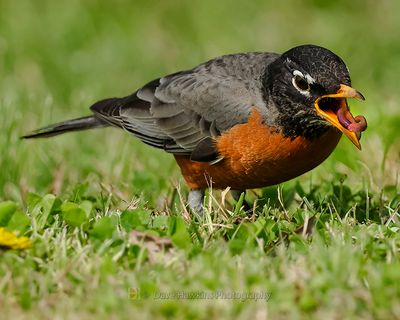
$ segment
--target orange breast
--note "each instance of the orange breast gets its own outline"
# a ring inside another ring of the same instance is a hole
[[[247,123],[237,125],[219,137],[216,141],[217,150],[224,159],[218,163],[212,165],[205,163],[191,161],[188,156],[175,156],[176,160],[189,187],[195,189],[208,187],[211,181],[214,188],[224,188],[229,187],[239,190],[257,188],[280,183],[300,175],[314,168],[326,159],[336,146],[340,139],[341,133],[333,127],[318,138],[311,141],[299,136],[293,139],[283,137],[281,133],[263,124],[261,114],[254,109]]]

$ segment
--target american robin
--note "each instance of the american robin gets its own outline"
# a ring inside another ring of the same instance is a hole
[[[175,73],[153,80],[126,97],[101,100],[90,107],[92,115],[62,122],[35,131],[23,138],[49,137],[71,131],[111,126],[125,129],[147,144],[173,154],[190,189],[188,203],[194,211],[201,212],[205,189],[211,185],[215,188],[231,187],[235,198],[244,190],[277,184],[298,176],[314,168],[326,159],[337,145],[343,132],[360,150],[360,136],[367,126],[364,116],[353,117],[349,110],[346,98],[364,99],[361,93],[351,87],[349,71],[342,59],[328,49],[313,45],[301,45],[280,54],[265,52],[242,53],[222,56],[201,64],[193,69]]]

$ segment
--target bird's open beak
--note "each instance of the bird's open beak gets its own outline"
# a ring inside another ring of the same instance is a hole
[[[358,149],[361,149],[361,145],[359,141],[361,137],[361,132],[367,128],[367,123],[365,118],[359,115],[354,118],[349,109],[346,98],[354,98],[358,100],[365,100],[362,94],[353,88],[343,84],[341,84],[339,89],[336,93],[324,95],[317,98],[314,103],[315,108],[318,114],[329,122],[345,134]]]

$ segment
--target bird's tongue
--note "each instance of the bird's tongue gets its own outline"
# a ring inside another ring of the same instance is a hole
[[[367,128],[367,124],[366,120],[364,116],[359,115],[354,118],[348,109],[349,108],[340,107],[342,108],[339,108],[336,114],[337,117],[339,122],[342,126],[350,131],[354,132],[359,137],[361,136],[361,132],[366,130],[365,129]]]

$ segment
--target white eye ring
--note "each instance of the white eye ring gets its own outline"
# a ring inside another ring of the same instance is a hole
[[[310,84],[314,83],[315,81],[311,76],[307,74],[304,77],[303,73],[298,70],[294,70],[293,73],[292,83],[295,88],[302,94],[308,97],[310,97]],[[304,86],[306,83],[307,87]]]
[[[298,70],[294,70],[293,73],[294,76],[296,76],[296,75],[301,77],[304,78],[304,77],[303,73]]]

